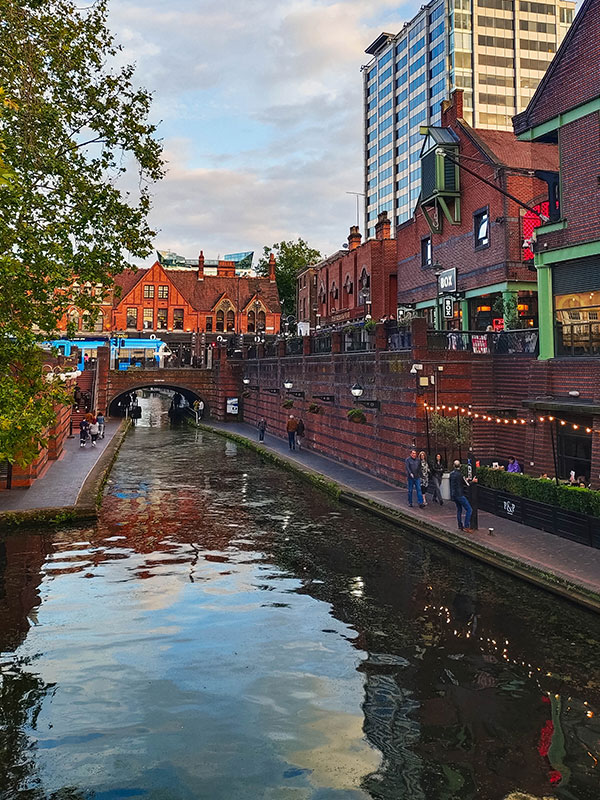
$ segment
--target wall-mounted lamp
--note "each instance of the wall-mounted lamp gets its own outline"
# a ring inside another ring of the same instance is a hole
[[[355,383],[350,389],[352,396],[356,399],[360,398],[363,395],[364,391],[363,387],[358,383]]]
[[[293,382],[290,380],[285,380],[283,384],[285,389],[289,392],[293,387]]]
[[[376,409],[380,409],[380,401],[376,400],[365,400],[361,399],[364,392],[363,387],[357,382],[349,389],[355,401],[355,403],[360,404],[367,408]]]

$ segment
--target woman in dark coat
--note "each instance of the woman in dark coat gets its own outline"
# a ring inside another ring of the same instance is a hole
[[[443,462],[441,454],[438,453],[430,466],[430,470],[432,489],[432,501],[437,502],[441,505],[443,505],[443,501],[441,491],[441,484],[443,475],[446,470],[446,466]]]

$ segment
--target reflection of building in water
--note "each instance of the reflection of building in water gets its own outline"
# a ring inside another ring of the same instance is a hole
[[[35,617],[35,610],[40,602],[38,590],[41,580],[41,568],[50,549],[46,538],[38,535],[29,536],[21,534],[6,536],[0,540],[0,652],[10,652],[16,650],[25,639]]]

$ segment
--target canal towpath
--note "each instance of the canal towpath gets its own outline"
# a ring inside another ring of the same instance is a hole
[[[457,530],[455,503],[448,501],[441,507],[430,502],[424,509],[408,507],[406,490],[353,467],[306,449],[290,451],[286,440],[267,432],[264,443],[259,443],[255,426],[242,423],[222,423],[211,421],[206,427],[230,436],[239,437],[258,450],[262,449],[300,472],[330,482],[339,488],[340,499],[402,525],[554,592],[600,612],[600,550],[589,547],[479,510],[479,529],[470,534]],[[493,536],[487,531],[494,529]]]
[[[50,512],[63,513],[75,513],[75,508],[79,512],[76,516],[87,516],[94,504],[93,490],[97,476],[100,480],[110,467],[120,445],[124,431],[123,420],[107,420],[104,439],[99,439],[96,448],[89,443],[81,449],[78,435],[66,439],[63,450],[58,459],[49,462],[44,473],[34,481],[33,485],[26,489],[11,489],[0,492],[0,527],[17,519],[20,521],[50,518]]]

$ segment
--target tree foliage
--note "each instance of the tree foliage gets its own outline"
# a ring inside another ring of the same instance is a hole
[[[128,260],[147,256],[154,235],[147,222],[151,184],[163,176],[161,147],[149,118],[151,94],[133,85],[134,67],[117,65],[118,48],[107,26],[107,0],[98,0],[85,8],[70,0],[0,0],[0,242],[0,459],[14,460],[25,452],[33,453],[42,438],[54,401],[62,399],[57,385],[41,379],[40,332],[52,333],[72,300],[74,284],[101,286],[94,296],[83,293],[76,298],[78,308],[92,311],[111,284],[111,277],[129,265]]]
[[[471,419],[463,417],[459,418],[453,414],[446,416],[436,412],[429,414],[429,427],[430,435],[434,440],[436,448],[441,446],[445,449],[448,449],[453,456],[457,455],[459,448],[470,446],[472,438],[472,426]]]
[[[283,241],[263,248],[263,254],[257,266],[257,272],[262,275],[269,275],[269,262],[270,252],[274,253],[276,261],[276,280],[284,317],[295,313],[296,285],[296,278],[299,272],[321,260],[322,256],[318,250],[311,248],[305,240],[298,237],[298,241]]]

